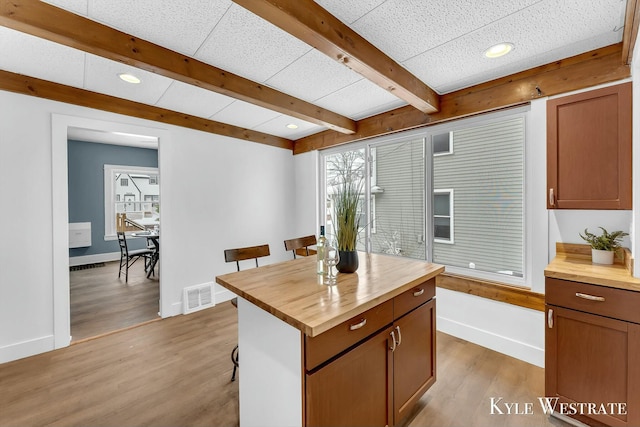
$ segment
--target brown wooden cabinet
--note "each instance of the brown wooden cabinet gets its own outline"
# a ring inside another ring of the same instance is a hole
[[[315,372],[306,375],[306,426],[384,426],[392,424],[390,402],[392,363],[388,342],[391,327],[388,327],[354,348],[342,356],[335,359]]]
[[[582,93],[549,100],[547,106],[547,208],[552,209],[632,209],[632,118],[631,113],[632,91],[630,82]]]
[[[393,353],[393,362],[394,366],[393,373],[393,411],[395,424],[399,423],[409,413],[413,406],[436,379],[435,338],[435,300],[430,300],[394,322],[394,326],[401,340]]]
[[[436,380],[435,332],[435,280],[432,279],[388,301],[313,338],[305,337],[305,422],[307,426],[385,426],[397,424],[408,414],[413,406]]]
[[[640,322],[640,293],[619,289],[551,278],[546,278],[547,317],[545,361],[545,381],[546,397],[559,398],[555,410],[560,411],[560,402],[574,406],[566,406],[565,414],[588,424],[602,424],[610,426],[640,426]],[[588,410],[587,404],[595,404],[596,412]],[[620,410],[620,403],[626,404],[624,411]],[[605,405],[606,413],[602,413],[600,405]]]

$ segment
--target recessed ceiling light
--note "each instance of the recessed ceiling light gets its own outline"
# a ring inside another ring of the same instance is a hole
[[[288,124],[285,126],[289,129],[298,129],[298,125],[291,123],[289,124]]]
[[[129,73],[120,73],[118,75],[120,79],[128,83],[137,84],[141,83],[141,79],[134,75]]]
[[[489,58],[497,58],[505,55],[511,51],[514,47],[513,43],[499,43],[487,49],[484,53],[485,56]]]

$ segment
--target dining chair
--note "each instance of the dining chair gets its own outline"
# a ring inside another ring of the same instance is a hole
[[[230,249],[224,250],[225,262],[236,262],[237,271],[240,271],[240,261],[252,259],[255,259],[256,268],[258,265],[258,258],[259,258],[271,255],[268,243],[263,245]],[[231,381],[235,381],[237,368],[239,367],[239,347],[237,344],[231,352],[231,359],[234,365]],[[237,297],[231,300],[232,304],[237,308]]]
[[[129,250],[128,247],[125,232],[119,231],[118,230],[117,235],[121,253],[119,271],[118,276],[120,279],[123,268],[125,269],[125,282],[128,283],[128,270],[138,259],[143,258],[145,262],[145,270],[146,272],[154,255],[154,250],[146,248],[144,249]]]
[[[309,246],[315,245],[317,244],[317,240],[315,235],[306,236],[290,239],[284,241],[285,248],[286,252],[292,250],[294,259],[296,259],[296,251],[299,249],[305,249],[306,256],[309,256]]]

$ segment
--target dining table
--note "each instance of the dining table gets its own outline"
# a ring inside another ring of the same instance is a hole
[[[145,231],[135,232],[130,235],[134,237],[146,238],[148,242],[152,242],[154,251],[149,262],[147,273],[147,278],[150,278],[151,274],[153,273],[159,259],[160,247],[159,239],[160,237],[159,232],[155,230],[151,230],[149,231]]]

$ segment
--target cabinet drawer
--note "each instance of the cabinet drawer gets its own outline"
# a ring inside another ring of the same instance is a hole
[[[559,306],[622,320],[636,323],[640,323],[640,292],[631,291],[552,278],[546,278],[546,285],[545,298],[547,304]]]
[[[393,299],[394,307],[394,319],[397,319],[435,296],[435,277],[397,296]]]
[[[389,324],[393,321],[393,300],[390,300],[344,322],[313,338],[305,336],[305,367],[307,371],[311,370],[324,362]]]

